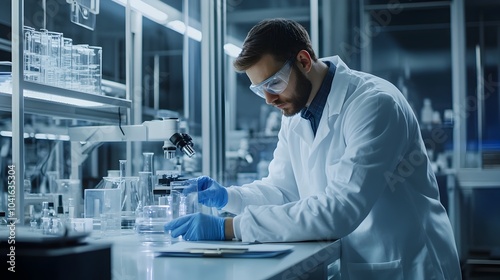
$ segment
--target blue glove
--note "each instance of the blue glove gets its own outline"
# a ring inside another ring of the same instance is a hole
[[[184,240],[194,241],[203,240],[225,240],[224,227],[224,218],[200,213],[196,213],[180,217],[166,224],[164,228],[166,232],[171,231],[171,236],[175,238],[182,235]]]
[[[183,190],[183,193],[187,195],[191,192],[198,191],[198,202],[206,206],[211,207],[215,207],[219,209],[223,208],[228,202],[228,194],[226,188],[222,186],[210,177],[205,176],[201,176],[193,179],[186,180],[184,184],[190,186]]]

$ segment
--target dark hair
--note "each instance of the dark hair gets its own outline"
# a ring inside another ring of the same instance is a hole
[[[308,34],[304,27],[295,21],[281,18],[267,19],[260,22],[250,30],[243,44],[242,51],[236,59],[233,64],[237,71],[245,71],[260,60],[264,54],[271,54],[277,61],[284,62],[291,58],[295,57],[299,51],[306,50],[314,61],[318,60],[312,48],[312,45]]]

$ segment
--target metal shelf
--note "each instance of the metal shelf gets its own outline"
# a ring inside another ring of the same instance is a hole
[[[39,99],[28,97],[24,97],[24,113],[33,114],[72,119],[83,120],[107,124],[117,124],[120,122],[119,117],[119,113],[121,113],[122,123],[124,123],[123,119],[126,115],[125,111],[119,111],[119,107],[101,106],[103,107],[84,107],[58,102]],[[0,110],[10,112],[11,110],[11,102],[12,97],[10,93],[0,92]]]
[[[30,90],[34,92],[44,93],[52,95],[61,96],[69,98],[73,98],[78,100],[87,101],[98,103],[105,106],[118,107],[131,108],[131,101],[125,99],[90,93],[76,91],[63,88],[56,87],[30,82],[25,81],[22,83],[25,91]]]
[[[125,99],[76,91],[23,81],[24,111],[26,113],[65,118],[83,120],[106,124],[116,124],[120,123],[120,114],[123,122],[127,112],[131,107],[131,101]],[[12,95],[9,90],[0,90],[0,110],[5,111],[12,111]]]

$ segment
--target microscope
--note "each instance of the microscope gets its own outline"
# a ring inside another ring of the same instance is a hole
[[[170,159],[175,158],[177,149],[181,150],[187,156],[192,157],[195,153],[193,146],[192,138],[186,133],[179,132],[179,118],[164,118],[159,120],[146,121],[139,125],[111,126],[89,126],[73,127],[68,129],[68,133],[71,141],[71,154],[72,162],[71,177],[77,180],[80,166],[90,153],[97,147],[105,142],[142,141],[163,141],[164,159]]]
[[[192,138],[187,134],[178,132],[178,118],[165,118],[161,120],[146,121],[139,125],[111,126],[89,126],[73,127],[68,129],[69,136],[71,141],[78,142],[81,146],[79,150],[84,154],[87,154],[96,147],[97,143],[110,142],[133,141],[164,141],[163,149],[165,158],[168,159],[175,157],[175,152],[177,148],[190,157],[195,154],[193,147]]]

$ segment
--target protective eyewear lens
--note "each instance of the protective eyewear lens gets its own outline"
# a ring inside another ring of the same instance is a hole
[[[283,92],[286,88],[288,84],[289,79],[291,72],[293,60],[288,60],[280,70],[270,77],[260,83],[256,85],[250,85],[250,89],[260,97],[265,98],[265,92],[277,95]]]

